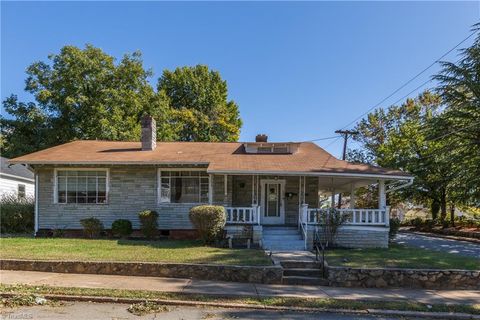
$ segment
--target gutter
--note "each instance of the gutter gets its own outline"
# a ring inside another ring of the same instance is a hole
[[[409,180],[405,182],[406,181],[401,182],[397,181],[387,185],[386,188],[386,192],[384,193],[389,193],[397,190],[405,188],[413,184],[414,178],[415,177],[409,177]]]

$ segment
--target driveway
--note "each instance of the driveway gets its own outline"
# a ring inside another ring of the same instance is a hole
[[[395,239],[395,243],[403,244],[410,247],[417,247],[432,250],[446,252],[463,256],[479,258],[480,260],[480,244],[464,241],[441,238],[436,237],[432,237],[410,233],[399,233]]]

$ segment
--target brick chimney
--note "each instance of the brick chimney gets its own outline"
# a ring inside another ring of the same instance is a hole
[[[155,149],[156,147],[156,121],[149,115],[144,115],[141,120],[141,137],[142,151],[151,151]]]
[[[255,140],[255,142],[262,142],[266,143],[268,140],[268,136],[265,134],[257,134]]]

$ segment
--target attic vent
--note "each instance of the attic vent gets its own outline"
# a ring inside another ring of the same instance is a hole
[[[255,154],[253,153],[262,154],[293,154],[297,152],[300,143],[260,143],[244,143],[245,151],[246,153]]]
[[[272,148],[270,147],[258,147],[257,150],[258,153],[272,153]]]
[[[289,153],[289,151],[288,147],[284,146],[285,147],[274,147],[273,149],[273,153]]]

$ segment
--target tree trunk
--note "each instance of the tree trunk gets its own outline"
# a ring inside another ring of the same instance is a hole
[[[444,221],[446,217],[447,211],[447,210],[446,192],[444,188],[442,188],[441,195],[440,208],[441,206],[441,218],[440,216],[441,221]]]
[[[434,199],[431,204],[431,208],[432,218],[433,220],[437,220],[439,211],[440,209],[440,205],[438,200],[436,199]]]
[[[454,203],[452,203],[450,209],[450,214],[451,224],[453,228],[455,225],[454,221],[455,215],[455,207]]]

